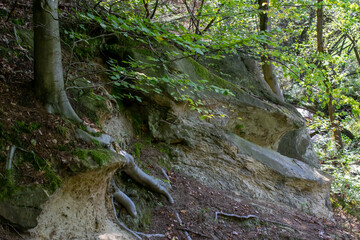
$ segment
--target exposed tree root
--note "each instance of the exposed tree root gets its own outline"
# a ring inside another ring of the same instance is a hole
[[[166,235],[164,234],[149,234],[138,232],[136,232],[137,234],[148,238],[157,237],[166,237]]]
[[[15,151],[17,147],[14,145],[10,148],[6,163],[5,167],[7,170],[11,170],[12,168],[12,162],[14,157]]]
[[[174,201],[167,189],[163,186],[163,182],[152,177],[147,174],[138,167],[135,162],[133,157],[125,151],[117,151],[117,149],[120,149],[119,145],[114,142],[111,136],[105,134],[101,134],[100,136],[96,137],[78,128],[77,133],[78,138],[82,139],[88,142],[96,141],[105,147],[112,151],[122,155],[125,157],[126,161],[125,168],[124,166],[123,171],[136,181],[144,186],[149,188],[154,191],[166,196],[170,203],[174,203]],[[113,197],[118,202],[124,206],[132,217],[136,217],[137,213],[135,205],[131,199],[122,192],[121,192],[112,179],[111,185],[112,184],[115,190]]]
[[[158,237],[165,237],[165,234],[148,234],[140,232],[136,232],[130,229],[123,223],[118,219],[117,215],[116,210],[113,199],[115,198],[113,195],[112,202],[112,206],[114,211],[114,215],[118,225],[124,230],[129,232],[130,233],[135,237],[138,239],[142,239],[143,238],[139,236],[142,236],[147,238]]]
[[[5,167],[7,170],[11,170],[12,169],[14,154],[15,156],[15,151],[18,149],[24,152],[30,153],[34,153],[31,151],[31,152],[24,149],[20,147],[18,147],[14,145],[12,145],[9,151],[9,152],[6,162]]]
[[[268,222],[285,226],[294,229],[291,226],[283,223],[266,219],[258,217],[259,216],[253,215],[248,215],[244,216],[235,214],[232,214],[220,212],[216,212],[215,215],[215,221],[217,224],[218,220],[218,216],[224,216],[231,217],[239,219],[245,219],[256,218],[262,221]]]
[[[113,187],[115,192],[113,194],[113,198],[125,208],[132,217],[137,217],[137,212],[136,207],[133,201],[125,194],[118,188],[113,179],[111,180],[111,184]]]
[[[127,163],[124,169],[125,174],[126,173],[132,178],[139,183],[149,188],[154,191],[164,195],[168,198],[169,202],[173,205],[174,201],[172,197],[165,187],[162,186],[160,182],[156,179],[150,176],[141,170],[136,164],[132,156],[126,152],[124,151],[120,151],[120,154],[124,156],[128,162]]]
[[[174,203],[174,201],[167,189],[162,185],[163,183],[156,179],[150,176],[141,170],[136,164],[133,157],[131,155],[124,151],[117,152],[116,149],[121,149],[113,140],[111,136],[102,133],[100,137],[95,137],[84,131],[78,128],[77,133],[78,137],[88,142],[96,141],[105,147],[106,147],[112,151],[120,154],[124,156],[127,161],[125,166],[123,170],[126,173],[132,178],[139,183],[149,188],[154,191],[164,195],[167,197],[170,203]]]
[[[187,232],[190,232],[197,235],[205,238],[210,238],[208,239],[212,238],[206,235],[192,230],[188,228],[181,227],[177,227],[176,229]]]
[[[164,169],[162,167],[161,170],[164,176],[168,182],[167,183],[168,188],[171,190],[172,188],[170,179],[168,175]]]
[[[178,213],[176,211],[176,215],[175,213],[177,220],[178,220],[180,225],[183,225],[183,223]],[[192,240],[192,239],[189,234],[185,229],[184,232],[188,240]]]
[[[117,215],[116,210],[113,199],[114,199],[112,196],[111,201],[112,199],[112,205],[114,213],[115,218],[118,224],[123,230],[127,231],[132,234],[132,235],[138,239],[142,239],[138,234],[130,229],[118,219]]]
[[[73,109],[67,97],[65,90],[62,89],[61,91],[56,93],[53,97],[48,99],[45,108],[48,112],[53,114],[58,113],[64,116],[68,119],[70,119],[78,123],[82,123],[83,122]]]

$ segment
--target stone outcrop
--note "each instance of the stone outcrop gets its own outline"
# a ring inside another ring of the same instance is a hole
[[[312,147],[311,141],[306,132],[305,121],[294,107],[282,101],[269,91],[260,76],[255,61],[237,56],[233,56],[223,62],[217,62],[217,66],[225,74],[229,73],[227,81],[208,71],[203,66],[191,59],[183,59],[172,62],[171,68],[188,76],[190,80],[202,79],[220,87],[230,89],[234,96],[226,96],[212,92],[201,93],[197,96],[204,103],[203,108],[209,109],[214,117],[204,120],[200,120],[201,113],[189,110],[185,102],[175,101],[165,89],[164,95],[150,94],[145,97],[143,103],[133,108],[142,113],[143,117],[155,141],[167,144],[173,164],[178,170],[193,177],[209,186],[232,191],[240,197],[260,200],[300,209],[307,213],[326,218],[332,218],[329,194],[331,179],[318,170],[318,161]],[[143,55],[133,50],[126,50],[137,58],[145,59]],[[226,61],[233,62],[229,65]]]
[[[283,155],[300,160],[314,167],[319,168],[320,166],[319,162],[313,147],[312,141],[307,131],[306,127],[301,128],[287,133],[281,140],[277,151]]]
[[[48,194],[40,187],[36,185],[27,187],[23,187],[17,191],[9,197],[0,202],[0,216],[12,224],[23,229],[29,229],[35,227],[38,223],[37,218],[41,212],[41,205],[48,200]]]

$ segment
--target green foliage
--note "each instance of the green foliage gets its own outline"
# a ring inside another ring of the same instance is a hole
[[[323,170],[331,174],[334,178],[331,186],[332,196],[333,194],[332,200],[335,206],[341,208],[347,212],[355,216],[360,220],[360,170],[359,165],[360,161],[359,152],[356,150],[343,150],[342,152],[337,154],[335,159],[325,159],[322,166]]]
[[[334,179],[331,186],[331,197],[333,205],[355,216],[360,220],[360,170],[359,166],[360,160],[358,146],[358,138],[352,140],[343,135],[343,140],[345,144],[345,148],[341,151],[338,151],[334,143],[331,139],[331,135],[328,130],[328,120],[324,121],[318,116],[312,122],[311,128],[320,133],[317,136],[315,147],[322,165],[321,166],[322,170],[332,175]],[[353,132],[358,137],[360,132],[358,128],[351,128],[355,125],[352,119],[344,119],[343,124]]]
[[[37,130],[42,126],[38,123],[31,123],[29,124],[22,121],[16,121],[14,127],[13,125],[12,130],[14,130],[14,132],[19,133],[23,132],[27,133],[31,133],[36,130]]]

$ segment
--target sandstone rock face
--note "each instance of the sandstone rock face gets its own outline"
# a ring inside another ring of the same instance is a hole
[[[108,214],[113,212],[107,210],[111,209],[111,203],[107,197],[108,182],[116,170],[123,167],[126,161],[120,155],[115,154],[112,160],[105,165],[91,168],[90,170],[79,173],[66,179],[59,190],[54,194],[50,198],[43,206],[43,210],[38,219],[38,223],[37,227],[31,230],[33,239],[121,239],[134,239],[128,234],[120,230],[112,220],[114,216]]]
[[[179,170],[210,186],[231,191],[242,197],[276,203],[294,207],[310,214],[327,218],[331,218],[332,214],[330,208],[329,189],[331,180],[316,169],[305,163],[295,159],[284,156],[270,149],[265,148],[250,142],[229,131],[219,128],[210,123],[186,119],[181,121],[177,125],[172,125],[163,123],[156,125],[153,116],[149,123],[156,139],[170,144],[172,151],[171,156]]]
[[[227,54],[224,59],[218,60],[212,59],[208,60],[203,63],[213,73],[238,86],[240,86],[247,91],[251,93],[264,99],[270,100],[274,102],[281,102],[281,100],[274,94],[269,86],[264,79],[263,75],[261,71],[261,67],[259,63],[249,57],[243,56],[240,54]]]
[[[209,72],[192,59],[184,59],[173,62],[173,68],[188,75],[190,79],[206,79],[211,84],[221,85],[221,87],[230,89],[234,96],[225,96],[211,92],[202,93],[198,96],[214,117],[204,120],[200,120],[201,115],[194,111],[190,111],[184,103],[172,100],[169,93],[158,96],[153,94],[148,96],[146,105],[140,106],[138,110],[147,116],[147,124],[152,136],[156,141],[168,144],[174,164],[179,171],[192,176],[203,183],[209,186],[232,191],[240,197],[260,200],[300,209],[307,213],[326,218],[332,218],[329,194],[331,179],[323,174],[317,169],[318,161],[313,151],[311,141],[307,136],[304,119],[294,107],[281,101],[277,97],[270,93],[256,71],[252,72],[251,67],[252,63],[240,58],[240,62],[231,64],[226,68],[229,73],[235,74],[236,68],[241,70],[232,81],[227,81]],[[243,67],[237,68],[237,64],[243,64]]]

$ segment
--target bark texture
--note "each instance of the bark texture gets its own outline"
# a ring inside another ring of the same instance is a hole
[[[269,60],[268,56],[264,55],[261,56],[262,67],[264,78],[274,93],[283,100],[283,96],[279,86],[277,78],[275,74],[275,70],[274,65],[269,62]],[[271,20],[267,13],[267,12],[269,8],[269,0],[258,0],[259,8],[260,11],[261,9],[260,18],[260,31],[266,32],[271,30]],[[267,44],[263,44],[263,46],[265,50],[269,49],[269,46]]]
[[[63,73],[61,49],[59,30],[58,11],[58,0],[33,0],[34,16],[34,51],[35,61],[34,65],[35,83],[35,90],[36,94],[44,104],[47,110],[52,113],[59,113],[70,119],[74,120],[78,122],[82,122],[81,120],[74,111],[70,104],[64,89]]]

